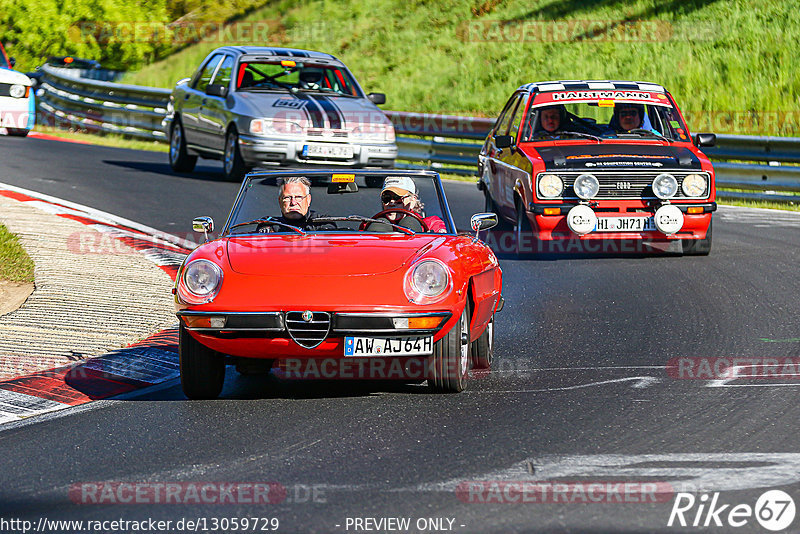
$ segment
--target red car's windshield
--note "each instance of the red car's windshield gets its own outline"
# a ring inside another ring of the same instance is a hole
[[[613,139],[647,138],[685,142],[689,140],[688,131],[679,114],[665,94],[656,93],[643,93],[640,98],[613,98],[613,94],[606,99],[603,92],[566,92],[574,98],[554,98],[552,93],[537,94],[529,110],[521,136],[521,141],[535,141],[570,138],[594,138],[598,140]]]

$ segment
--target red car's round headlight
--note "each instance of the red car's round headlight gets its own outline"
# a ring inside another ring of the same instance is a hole
[[[183,270],[178,288],[180,296],[184,301],[190,304],[199,304],[211,302],[217,295],[221,286],[223,278],[223,273],[221,268],[213,262],[204,259],[200,259],[191,262]]]
[[[409,301],[418,304],[427,304],[443,300],[450,292],[452,288],[452,279],[448,268],[441,260],[431,259],[419,261],[407,271],[404,281],[404,291]]]

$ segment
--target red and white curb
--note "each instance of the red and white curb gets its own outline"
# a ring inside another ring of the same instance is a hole
[[[22,376],[0,382],[0,424],[23,420],[30,417],[112,397],[161,383],[179,376],[177,345],[177,328],[170,328],[157,333],[138,343],[72,364]],[[14,186],[0,183],[0,195],[25,203],[49,213],[79,222],[138,251],[147,259],[160,267],[174,280],[185,256],[194,247],[194,243],[123,218],[85,206]]]

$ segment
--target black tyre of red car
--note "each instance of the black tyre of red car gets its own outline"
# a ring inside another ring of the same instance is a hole
[[[699,240],[682,240],[683,255],[699,255],[704,256],[709,255],[712,244],[712,228],[713,220],[709,222],[709,226],[707,231],[706,238]]]
[[[169,156],[171,169],[176,172],[190,172],[194,170],[198,157],[187,154],[186,142],[183,128],[179,118],[176,118],[174,121],[170,130],[170,149]]]
[[[431,390],[437,393],[455,393],[465,390],[470,357],[469,340],[469,304],[466,303],[460,319],[443,338],[434,344],[433,353],[429,358],[429,372],[428,383]]]
[[[193,338],[181,323],[179,330],[179,359],[181,386],[186,397],[190,399],[213,399],[218,397],[222,390],[225,376],[225,363],[222,355],[203,345]]]
[[[471,344],[471,355],[473,368],[478,369],[490,369],[493,361],[494,329],[494,317],[492,317],[484,332],[476,341]]]

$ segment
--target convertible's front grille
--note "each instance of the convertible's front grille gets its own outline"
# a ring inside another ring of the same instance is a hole
[[[629,172],[576,172],[555,172],[541,173],[539,177],[545,174],[555,174],[561,177],[564,182],[564,198],[577,198],[573,189],[574,180],[580,175],[586,173],[593,174],[598,180],[600,187],[599,192],[594,199],[652,199],[656,198],[652,188],[652,182],[660,173],[667,172],[673,175],[678,182],[678,190],[674,198],[687,198],[683,192],[681,187],[683,179],[689,174],[700,174],[709,178],[706,172],[688,172],[684,171],[678,172],[671,171],[645,172],[639,171]]]
[[[291,338],[300,346],[309,349],[313,349],[322,343],[327,337],[330,331],[331,323],[331,316],[328,312],[292,311],[288,311],[285,320],[287,330]]]

